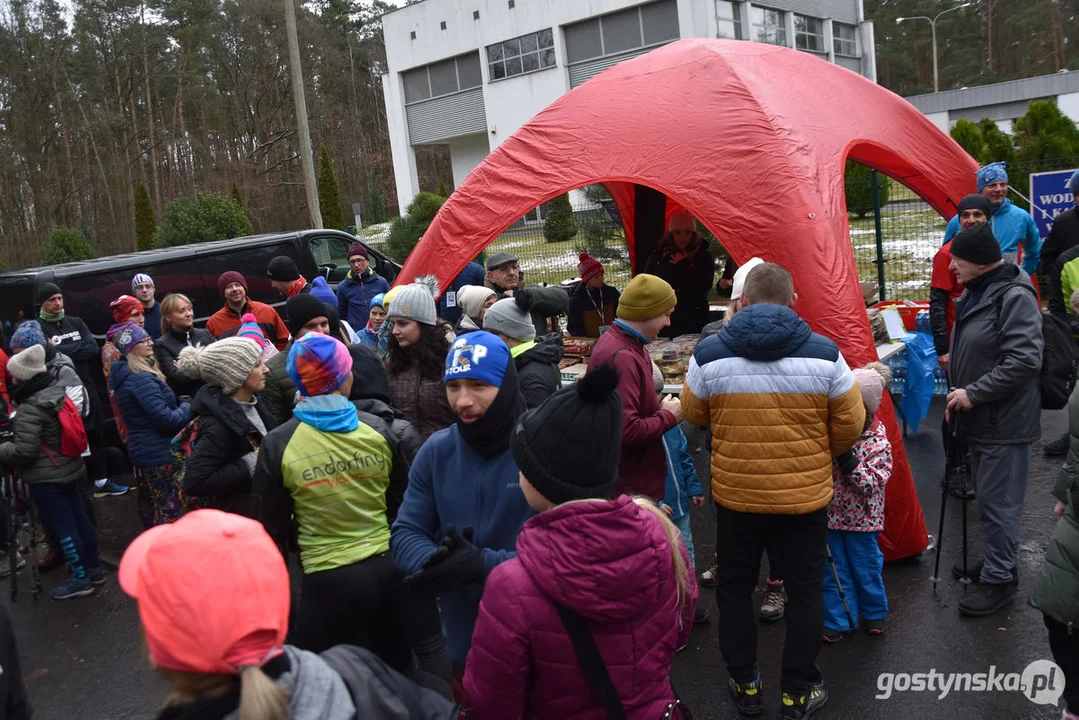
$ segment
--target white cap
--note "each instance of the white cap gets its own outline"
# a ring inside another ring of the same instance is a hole
[[[732,292],[731,296],[732,300],[739,300],[743,293],[745,281],[750,271],[755,267],[766,262],[758,257],[754,257],[738,268],[733,277],[732,286]]]

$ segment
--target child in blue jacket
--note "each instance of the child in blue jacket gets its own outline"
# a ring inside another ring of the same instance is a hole
[[[695,557],[689,510],[691,504],[700,507],[704,506],[704,493],[697,477],[692,458],[688,451],[688,441],[679,424],[674,426],[662,435],[667,464],[664,497],[659,505],[679,530],[692,566],[695,572]],[[653,362],[653,376],[656,392],[662,395],[664,385],[662,373],[657,365]],[[699,623],[708,620],[707,612],[702,603],[698,605],[694,622]]]

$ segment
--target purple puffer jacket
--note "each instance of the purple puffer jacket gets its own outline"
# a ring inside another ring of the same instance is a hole
[[[524,524],[517,539],[517,557],[497,566],[487,578],[464,677],[465,694],[471,706],[469,716],[485,720],[545,719],[578,720],[606,720],[607,716],[586,677],[556,609],[556,602],[585,615],[629,720],[656,720],[675,696],[668,678],[676,649],[688,640],[698,595],[697,583],[690,572],[691,592],[679,609],[672,553],[661,522],[625,495],[616,500],[570,503],[536,515]],[[679,541],[678,547],[688,568],[688,555]]]

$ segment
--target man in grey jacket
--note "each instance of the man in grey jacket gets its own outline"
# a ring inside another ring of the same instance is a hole
[[[552,331],[559,331],[557,317],[567,313],[569,304],[568,292],[559,287],[534,285],[529,287],[532,296],[531,315],[536,337],[541,337]],[[516,257],[506,251],[498,251],[489,256],[487,260],[487,284],[495,291],[498,300],[513,296],[515,290],[523,286],[521,282],[523,278]]]
[[[977,490],[982,535],[985,548],[977,592],[965,597],[958,607],[961,614],[974,617],[987,616],[1013,603],[1016,593],[1016,555],[1020,530],[1020,515],[1027,486],[1032,442],[1040,438],[1040,400],[1039,379],[1044,345],[1041,314],[1029,276],[1016,265],[1003,262],[1000,248],[989,224],[978,224],[957,234],[951,244],[951,269],[966,289],[956,303],[956,317],[951,346],[950,380],[955,389],[947,397],[946,419],[956,419],[957,432],[968,442],[972,479]]]

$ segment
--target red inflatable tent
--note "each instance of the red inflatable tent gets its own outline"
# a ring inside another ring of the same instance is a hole
[[[433,272],[445,287],[473,256],[534,207],[566,191],[599,182],[607,185],[619,206],[635,270],[662,233],[664,218],[675,204],[686,208],[714,233],[738,263],[757,255],[791,270],[799,297],[798,312],[819,332],[837,341],[852,368],[878,359],[860,292],[850,238],[843,183],[844,161],[848,158],[881,171],[912,189],[945,218],[955,215],[957,200],[974,189],[975,161],[904,99],[854,73],[803,52],[745,41],[686,39],[616,65],[560,98],[503,142],[455,190],[405,264],[400,282]],[[885,530],[880,543],[888,560],[916,555],[927,547],[926,527],[892,406],[886,396],[882,411],[894,447],[895,469],[887,490]]]

